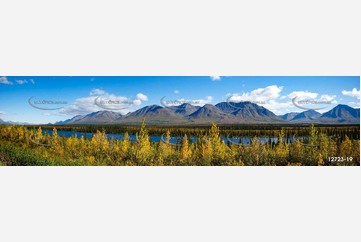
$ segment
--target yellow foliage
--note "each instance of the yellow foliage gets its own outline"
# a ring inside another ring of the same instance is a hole
[[[86,155],[85,160],[88,166],[89,165],[90,166],[95,165],[96,161],[95,157],[93,156],[87,156]]]
[[[129,150],[131,145],[130,141],[129,134],[126,132],[124,136],[124,138],[122,142],[121,143],[121,150],[122,154],[124,157],[127,156]]]
[[[351,156],[352,152],[352,143],[348,136],[346,136],[344,141],[342,141],[340,148],[340,150],[341,156],[345,158]]]
[[[150,144],[148,132],[147,132],[145,124],[145,120],[143,120],[143,121],[140,132],[137,135],[137,141],[135,147],[135,152],[134,150],[136,161],[139,165],[149,165],[149,161],[151,160],[151,146]],[[147,162],[148,160],[148,164]]]
[[[317,130],[311,125],[305,144],[297,140],[290,144],[283,141],[284,130],[280,131],[278,144],[261,144],[255,136],[249,145],[237,145],[233,144],[227,145],[221,140],[220,129],[214,124],[200,135],[195,143],[189,141],[188,136],[184,135],[181,146],[170,145],[171,134],[167,129],[165,141],[158,143],[150,142],[147,128],[146,128],[144,120],[140,130],[136,135],[137,139],[134,143],[130,142],[129,134],[125,132],[124,141],[109,140],[104,132],[97,131],[91,139],[72,137],[68,138],[60,137],[55,127],[51,136],[46,133],[43,135],[41,126],[30,131],[27,127],[0,125],[0,148],[7,143],[34,151],[41,158],[49,160],[49,164],[64,165],[181,165],[288,165],[296,166],[303,165],[329,165],[327,157],[342,157],[348,161],[344,165],[359,165],[360,159],[360,140],[355,140],[355,134],[346,130],[345,134],[351,134],[352,140],[347,136],[340,144],[325,134],[338,135],[334,129],[324,133]],[[336,162],[330,165],[343,165]],[[36,145],[37,142],[45,145]],[[34,143],[29,141],[34,139]]]
[[[189,148],[188,138],[186,134],[183,138],[182,143],[182,147],[180,153],[180,160],[181,164],[184,164],[187,160],[191,158],[192,154],[192,151],[190,147]]]
[[[319,153],[318,156],[318,166],[323,166],[324,165],[324,161],[321,153]]]

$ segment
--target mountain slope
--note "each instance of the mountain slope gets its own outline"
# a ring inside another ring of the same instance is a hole
[[[290,112],[292,113],[287,113],[283,115],[279,115],[279,117],[286,121],[288,121],[292,120],[295,116],[299,114],[300,113],[294,112]]]
[[[320,117],[321,117],[321,113],[317,112],[313,110],[309,110],[305,111],[296,115],[295,115],[293,119],[290,120],[293,122],[311,122],[316,119]]]
[[[207,122],[205,123],[214,122],[225,122],[223,123],[235,122],[235,120],[233,116],[224,112],[217,107],[209,104],[206,104],[195,112],[189,115],[190,120],[193,122],[200,122],[202,123]]]
[[[272,121],[283,121],[283,120],[272,112],[265,108],[251,102],[243,102],[237,103],[229,102],[231,103],[223,102],[216,105],[219,109],[226,113],[230,114],[234,116],[236,120],[244,121],[248,121],[252,122],[253,121],[257,122]]]
[[[354,123],[359,124],[360,122],[360,109],[356,109],[349,106],[340,104],[336,106],[336,107],[325,113],[319,118],[317,120],[318,122],[325,123]]]
[[[176,113],[182,115],[187,116],[195,112],[201,108],[198,106],[194,106],[190,104],[186,103],[183,104],[178,106],[170,107],[171,110]]]
[[[170,108],[165,108],[158,105],[150,105],[152,106],[147,106],[140,109],[134,112],[127,114],[122,121],[122,123],[140,123],[145,118],[147,123],[163,124],[174,123],[181,123],[186,121],[183,116],[183,115],[176,113]]]
[[[73,118],[62,121],[61,121],[54,123],[60,125],[65,124],[71,124],[76,123],[83,118],[85,117],[82,115],[76,115],[78,116],[74,116]]]
[[[108,124],[115,123],[115,122],[123,117],[124,116],[119,113],[118,113],[110,111],[97,111],[99,112],[94,112],[84,116],[85,115],[78,115],[74,117],[63,122],[58,122],[55,124]]]

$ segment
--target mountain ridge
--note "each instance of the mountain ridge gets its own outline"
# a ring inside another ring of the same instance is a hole
[[[311,122],[319,118],[322,114],[314,110],[309,110],[299,113],[293,117],[290,121],[293,122]]]
[[[329,111],[323,114],[322,115],[318,120],[320,120],[326,122],[331,119],[336,121],[336,119],[338,123],[360,123],[360,109],[358,108],[353,108],[347,105],[341,104],[340,104],[335,107]]]
[[[178,106],[166,107],[158,105],[149,105],[124,115],[111,111],[101,111],[95,112],[85,115],[79,115],[67,120],[54,123],[60,125],[67,124],[140,124],[145,117],[147,123],[152,124],[207,124],[213,122],[221,124],[263,123],[308,123],[312,122],[317,123],[360,123],[360,110],[346,105],[338,105],[329,111],[323,114],[310,110],[299,113],[289,113],[278,116],[269,110],[256,104],[248,102],[234,103],[221,102],[215,105],[207,104],[201,107],[188,104],[183,104]]]

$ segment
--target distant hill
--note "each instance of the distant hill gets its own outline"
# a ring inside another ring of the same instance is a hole
[[[287,121],[291,121],[295,116],[299,114],[298,112],[290,112],[292,113],[287,113],[283,115],[282,115],[277,116],[284,120]]]
[[[9,121],[5,121],[1,119],[0,120],[0,124],[15,125],[31,125],[31,123],[25,122],[19,122]]]
[[[309,111],[305,111],[294,116],[290,121],[295,122],[311,122],[315,120],[320,117],[321,117],[321,113],[318,112],[313,110],[307,110]]]

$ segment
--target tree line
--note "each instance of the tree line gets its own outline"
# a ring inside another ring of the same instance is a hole
[[[285,137],[302,136],[308,135],[310,125],[300,124],[295,125],[295,124],[282,125],[278,124],[269,125],[259,124],[248,125],[244,124],[245,125],[217,125],[221,136],[224,137],[230,136],[255,137],[253,136],[262,137],[278,137],[281,131],[283,132]],[[134,135],[140,131],[140,126],[108,125],[46,125],[41,128],[50,130],[54,129],[65,131],[71,131],[85,133],[95,133],[99,130],[109,134],[109,133],[116,134],[122,134],[126,133]],[[148,126],[147,129],[149,134],[154,135],[163,135],[169,130],[173,136],[184,136],[184,135],[197,137],[206,135],[211,126],[181,126],[177,127],[159,126]],[[332,126],[328,125],[316,125],[316,127],[319,131],[342,141],[347,136],[351,139],[360,139],[360,132],[359,125],[336,125]],[[25,126],[31,129],[38,128],[38,126]]]

